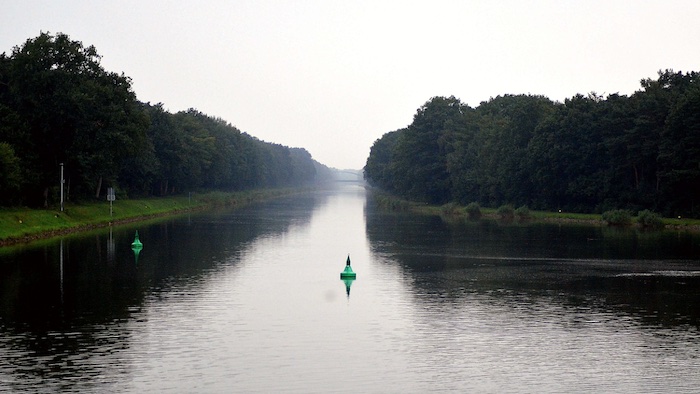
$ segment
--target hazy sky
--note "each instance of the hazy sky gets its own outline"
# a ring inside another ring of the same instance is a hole
[[[385,133],[407,126],[418,108],[433,96],[454,96],[473,107],[490,98],[505,94],[541,94],[559,102],[578,93],[630,94],[639,89],[641,78],[657,78],[657,70],[700,71],[700,0],[557,1],[384,1],[380,0],[246,1],[110,1],[88,0],[57,1],[4,1],[0,18],[0,52],[7,52],[43,31],[66,33],[74,40],[96,47],[105,69],[130,76],[139,101],[163,104],[171,112],[194,108],[210,116],[221,117],[239,129],[265,141],[306,148],[316,160],[335,168],[363,168],[372,143]]]

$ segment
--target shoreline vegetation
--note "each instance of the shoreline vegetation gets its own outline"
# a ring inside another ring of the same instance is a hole
[[[365,176],[369,184],[400,198],[440,205],[452,202],[465,205],[475,202],[492,207],[510,204],[540,211],[597,212],[618,211],[611,220],[628,220],[620,211],[628,211],[632,216],[645,211],[639,222],[646,227],[657,217],[700,219],[700,166],[700,72],[678,72],[669,69],[658,72],[658,79],[641,79],[640,88],[631,95],[610,94],[604,97],[593,92],[586,95],[578,94],[561,102],[543,96],[526,94],[497,96],[472,107],[455,97],[435,96],[416,111],[412,123],[403,128],[387,132],[372,145],[365,167]]]
[[[251,203],[299,193],[302,189],[290,188],[286,189],[262,189],[237,192],[220,192],[216,191],[167,197],[155,197],[136,199],[117,200],[113,203],[111,216],[109,202],[65,203],[63,213],[58,205],[46,209],[16,208],[0,208],[0,247],[24,244],[39,240],[108,226],[141,221],[188,212],[220,207],[241,207]]]
[[[119,225],[219,207],[242,207],[248,204],[303,192],[302,189],[264,189],[239,192],[223,192],[215,191],[167,197],[154,197],[138,199],[117,200],[113,204],[111,217],[108,202],[66,203],[62,213],[57,206],[46,209],[16,208],[0,208],[0,247],[12,246],[113,225]],[[606,214],[593,214],[562,212],[531,211],[524,207],[514,209],[508,205],[497,208],[485,208],[470,204],[466,206],[450,203],[441,206],[409,201],[377,192],[374,196],[375,203],[383,209],[392,211],[441,216],[447,220],[478,220],[482,219],[521,223],[543,222],[597,226],[635,227],[642,228],[651,227],[658,230],[675,230],[700,231],[700,220],[689,218],[660,218],[660,223],[655,226],[644,226],[640,221],[640,217],[630,217],[629,221],[623,224],[610,223],[603,219]]]
[[[0,196],[0,206],[37,208],[58,206],[60,185],[65,185],[65,196],[71,201],[105,201],[106,193],[111,187],[118,196],[161,197],[184,195],[193,190],[237,191],[303,187],[334,179],[334,170],[317,161],[304,148],[287,146],[261,140],[221,118],[205,114],[193,108],[175,113],[168,112],[163,103],[140,102],[137,98],[128,76],[105,70],[95,48],[72,40],[63,33],[53,34],[43,33],[14,48],[10,54],[0,53]]]
[[[658,230],[673,230],[700,231],[700,220],[691,218],[663,218],[657,215],[659,219],[651,225],[644,222],[645,216],[644,210],[635,216],[626,211],[611,211],[600,214],[579,213],[567,212],[532,211],[523,206],[516,209],[509,205],[505,205],[498,208],[485,208],[473,203],[464,206],[453,203],[441,205],[433,205],[405,200],[389,195],[378,193],[375,197],[375,202],[379,207],[392,211],[441,216],[443,218],[449,220],[457,219],[470,220],[476,220],[485,219],[519,223],[532,222],[545,222],[567,224],[578,224],[583,225],[640,228]],[[625,214],[625,219],[620,224],[610,219],[609,214]]]

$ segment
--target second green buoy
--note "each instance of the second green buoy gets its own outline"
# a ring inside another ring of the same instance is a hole
[[[340,278],[343,279],[354,279],[356,278],[356,274],[352,269],[351,267],[351,263],[349,255],[348,256],[346,261],[346,265],[344,271],[340,273]]]

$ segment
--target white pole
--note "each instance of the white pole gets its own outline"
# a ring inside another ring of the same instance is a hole
[[[114,189],[111,187],[107,189],[107,200],[109,201],[110,205],[110,217],[112,217],[113,213],[113,202],[115,199]]]
[[[60,162],[60,211],[63,212],[64,210],[64,164]]]

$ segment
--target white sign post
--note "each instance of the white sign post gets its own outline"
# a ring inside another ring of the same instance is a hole
[[[112,217],[113,211],[113,201],[117,200],[114,192],[114,189],[110,187],[107,192],[107,199],[110,203],[110,217]]]
[[[64,163],[60,163],[60,211],[63,212],[64,210]]]

